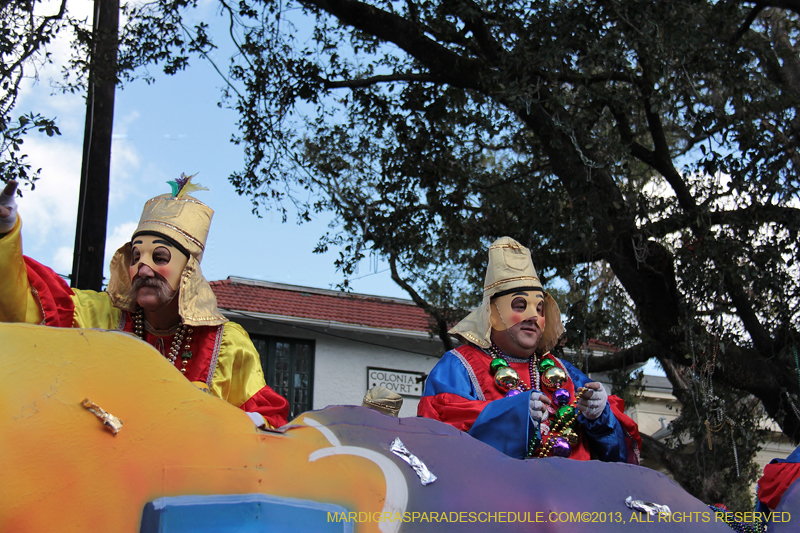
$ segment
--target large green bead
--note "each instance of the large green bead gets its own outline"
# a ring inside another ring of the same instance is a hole
[[[569,405],[566,405],[559,408],[556,412],[556,420],[560,420],[565,417],[574,418],[575,414],[575,408]],[[565,422],[569,422],[566,419]]]
[[[512,367],[501,367],[495,375],[495,383],[502,391],[508,391],[516,387],[519,382],[519,375]]]
[[[544,359],[539,363],[538,367],[540,372],[542,372],[542,373],[555,366],[555,361],[551,359],[547,358],[549,359]]]
[[[506,360],[500,357],[492,359],[490,363],[490,370],[492,375],[495,375],[500,368],[508,367],[509,366]]]

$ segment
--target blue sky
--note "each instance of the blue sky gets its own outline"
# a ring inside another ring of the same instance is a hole
[[[171,191],[166,182],[184,174],[197,174],[195,180],[211,190],[195,194],[215,210],[202,267],[206,279],[215,280],[235,276],[321,288],[334,288],[343,278],[335,268],[336,250],[321,255],[312,253],[319,237],[326,232],[330,218],[323,215],[299,226],[292,217],[284,225],[278,213],[267,213],[260,219],[251,213],[250,199],[238,196],[226,177],[244,166],[243,150],[229,142],[236,130],[237,112],[216,106],[224,82],[205,59],[194,58],[189,69],[174,76],[161,75],[158,65],[149,69],[157,81],[149,86],[141,79],[116,91],[110,198],[106,252],[106,269],[114,250],[131,237],[146,199]],[[50,49],[56,64],[39,70],[38,81],[28,80],[15,110],[19,115],[33,110],[47,116],[56,116],[62,135],[50,138],[42,134],[29,136],[24,146],[33,167],[43,169],[35,190],[26,192],[18,202],[23,224],[24,253],[66,275],[71,272],[86,103],[82,95],[53,94],[51,81],[60,79],[60,65],[68,55],[67,42],[57,42]],[[406,293],[390,280],[387,263],[379,263],[377,275],[366,259],[352,284],[356,292],[406,298]],[[217,14],[215,2],[203,1],[192,16],[218,26],[225,21]],[[214,56],[223,72],[228,58],[226,51],[217,51]],[[84,2],[89,21],[91,2]],[[218,40],[225,38],[224,32],[216,32]]]

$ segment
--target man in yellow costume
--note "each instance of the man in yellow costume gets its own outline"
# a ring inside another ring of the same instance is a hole
[[[137,228],[131,240],[116,251],[110,266],[111,274],[106,292],[72,289],[52,270],[21,254],[21,224],[15,201],[16,181],[9,182],[0,196],[0,321],[32,323],[58,327],[97,328],[127,332],[135,335],[155,348],[194,384],[242,409],[260,426],[278,427],[285,424],[288,413],[288,402],[266,385],[258,353],[243,328],[225,318],[218,309],[215,296],[199,269],[213,212],[209,207],[187,194],[200,188],[183,175],[173,183],[173,193],[154,197],[146,203]]]

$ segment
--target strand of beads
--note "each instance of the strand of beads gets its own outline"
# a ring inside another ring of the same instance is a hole
[[[571,453],[571,447],[577,445],[579,441],[579,436],[576,425],[578,417],[574,407],[583,392],[582,388],[576,398],[572,401],[570,392],[561,386],[569,380],[565,370],[556,364],[555,360],[551,358],[544,358],[539,365],[539,370],[542,374],[541,379],[542,388],[552,390],[551,398],[556,409],[554,416],[555,422],[546,434],[540,438],[532,438],[529,444],[528,457],[537,456],[542,457],[552,454],[557,456],[568,457]]]
[[[169,352],[163,355],[174,365],[174,364],[183,346],[183,354],[181,354],[182,364],[180,371],[185,374],[187,364],[193,355],[190,349],[193,331],[192,327],[181,324],[175,333],[173,339]],[[144,330],[144,320],[143,309],[141,308],[133,315],[134,323],[134,334],[145,341]],[[184,347],[183,345],[184,337],[184,332],[186,335],[186,342]]]
[[[137,312],[133,315],[134,323],[134,334],[138,337],[144,340],[144,326],[143,309],[139,308]]]
[[[553,411],[554,418],[557,422],[568,410],[562,408],[568,405],[571,399],[571,395],[569,391],[561,386],[569,380],[569,379],[564,369],[557,365],[553,358],[544,358],[539,365],[539,369],[542,374],[541,380],[542,390],[548,389],[553,391],[549,395],[554,405],[554,409],[558,407],[558,411]],[[563,437],[562,440],[556,440],[551,442],[551,446],[558,445],[555,449],[558,455],[567,456],[572,452],[568,445],[569,441],[565,443]],[[556,439],[561,437],[560,433],[566,432],[567,435],[571,435],[572,440],[577,442],[577,433],[574,432],[575,428],[570,427],[563,431],[558,427],[554,426],[552,436]],[[546,436],[550,434],[551,429],[548,423],[546,434],[543,429],[540,425],[540,431]]]
[[[534,354],[529,360],[529,370],[531,381],[531,388],[535,390],[540,390],[540,374],[538,369],[537,360],[537,356]]]
[[[540,431],[530,439],[527,452],[527,457],[544,457],[550,455],[564,457],[569,457],[573,447],[579,444],[579,434],[577,430],[577,417],[576,404],[584,393],[584,388],[579,389],[573,401],[569,390],[562,387],[569,379],[565,370],[557,365],[553,358],[545,358],[538,364],[538,369],[541,374],[541,386],[543,391],[547,389],[552,391],[549,395],[555,407],[554,420],[553,426],[545,428],[544,423],[540,425]],[[537,371],[536,380],[538,389],[539,375]]]
[[[571,453],[571,446],[578,444],[579,437],[575,427],[577,420],[576,404],[583,394],[585,390],[582,386],[577,393],[574,401],[569,404],[561,405],[556,412],[556,419],[555,423],[548,434],[543,440],[537,456],[541,458],[549,455],[563,457],[569,457]],[[569,397],[569,393],[564,389],[557,390],[564,390]]]
[[[736,514],[730,511],[723,504],[707,505],[715,514],[715,520],[723,520],[734,532],[741,533],[762,533],[767,531],[766,524],[762,523],[760,516],[756,516],[754,523],[749,523],[736,520]]]
[[[193,354],[191,350],[191,343],[193,331],[193,327],[188,327],[186,340],[186,344],[183,348],[183,352],[181,355],[182,361],[183,359],[181,371],[183,373],[187,372],[186,371],[186,367]]]
[[[193,330],[192,328],[181,325],[175,335],[168,358],[173,365],[181,350],[183,343],[185,332],[186,338],[185,345],[181,354],[182,364],[180,371],[185,374],[186,370],[186,367],[193,354],[190,349]]]

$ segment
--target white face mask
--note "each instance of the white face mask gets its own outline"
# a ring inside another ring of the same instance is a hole
[[[540,331],[544,331],[545,324],[544,293],[538,290],[524,289],[492,299],[490,305],[491,310],[490,319],[492,328],[497,331],[503,331],[511,328],[521,322],[536,318]]]

